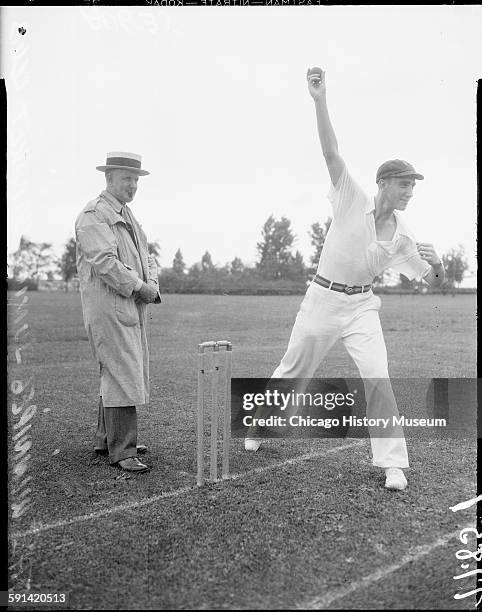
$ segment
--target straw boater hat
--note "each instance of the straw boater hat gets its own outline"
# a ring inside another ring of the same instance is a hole
[[[121,152],[107,152],[106,164],[101,166],[97,166],[96,169],[103,172],[112,169],[121,169],[134,171],[141,176],[149,175],[149,172],[141,168],[141,156],[133,153]]]

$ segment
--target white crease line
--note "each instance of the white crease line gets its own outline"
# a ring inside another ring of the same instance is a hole
[[[324,595],[313,599],[302,604],[297,605],[296,609],[310,610],[313,609],[327,609],[333,602],[359,590],[363,589],[395,572],[410,563],[416,561],[432,552],[434,549],[446,544],[452,539],[460,535],[461,529],[458,530],[441,537],[431,544],[418,546],[410,552],[403,556],[400,562],[381,568],[357,581],[352,583],[348,586],[330,591]]]
[[[48,524],[40,525],[27,530],[23,532],[17,532],[9,535],[11,539],[18,539],[50,530],[92,520],[113,514],[117,512],[123,512],[142,507],[161,500],[179,496],[190,491],[195,491],[200,488],[196,485],[183,487],[135,502],[131,502],[110,508],[87,514],[74,517],[70,519]],[[278,463],[260,467],[240,473],[230,475],[226,480],[238,480],[252,474],[256,474],[282,467],[299,463],[303,461],[318,457],[323,456],[339,451],[363,445],[364,440],[358,442],[336,447],[326,450],[314,452],[288,459]]]

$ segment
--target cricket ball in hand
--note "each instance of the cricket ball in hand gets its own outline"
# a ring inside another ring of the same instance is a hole
[[[308,77],[315,76],[319,77],[321,79],[323,72],[320,67],[316,67],[308,69]]]

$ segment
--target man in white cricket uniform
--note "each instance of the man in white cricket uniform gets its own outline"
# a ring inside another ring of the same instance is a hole
[[[433,286],[444,282],[444,268],[431,243],[418,243],[398,213],[406,209],[416,181],[425,178],[404,160],[391,160],[381,165],[376,176],[378,192],[374,197],[368,197],[352,178],[338,151],[337,141],[328,115],[324,72],[318,68],[308,70],[308,89],[315,103],[320,141],[332,184],[328,197],[333,207],[333,220],[327,235],[315,278],[308,289],[295,321],[287,350],[271,378],[311,378],[325,356],[337,340],[341,339],[357,366],[365,387],[368,418],[390,418],[399,415],[389,378],[386,349],[378,313],[382,301],[370,289],[373,278],[389,267],[412,279],[423,279]],[[389,437],[370,437],[374,465],[385,469],[386,476],[385,487],[393,489],[403,489],[408,485],[402,468],[410,467],[402,427],[396,427]],[[249,435],[245,440],[245,450],[257,451],[262,442]]]

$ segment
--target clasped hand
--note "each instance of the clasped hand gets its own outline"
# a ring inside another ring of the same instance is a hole
[[[157,285],[152,281],[148,281],[148,283],[144,282],[141,288],[136,292],[135,297],[135,301],[137,304],[142,302],[147,304],[152,303],[156,300],[158,294]]]

